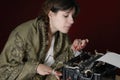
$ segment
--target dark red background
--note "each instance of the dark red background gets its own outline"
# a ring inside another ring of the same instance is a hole
[[[75,22],[69,33],[70,37],[72,41],[76,38],[82,38],[80,39],[88,38],[90,42],[89,43],[85,49],[86,50],[90,51],[94,51],[95,49],[101,52],[103,52],[107,50],[113,51],[119,53],[120,53],[120,14],[120,1],[118,0],[78,0],[80,7],[81,8],[80,13]],[[3,48],[3,47],[5,44],[10,33],[15,27],[23,22],[34,18],[39,15],[40,7],[43,0],[1,0],[0,3],[0,52]]]

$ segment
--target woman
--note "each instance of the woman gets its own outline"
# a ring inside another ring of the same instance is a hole
[[[66,62],[70,59],[75,56],[74,52],[77,51],[79,51],[85,47],[88,42],[88,40],[87,39],[83,40],[77,39],[74,41],[72,45],[71,44],[69,39],[67,35],[68,32],[74,22],[74,19],[78,13],[79,9],[79,8],[75,0],[46,0],[43,5],[42,14],[37,18],[33,20],[31,20],[20,25],[15,29],[14,29],[10,35],[6,44],[0,56],[0,80],[58,80],[56,79],[60,80],[60,76],[62,76],[58,69],[62,67],[64,62]]]

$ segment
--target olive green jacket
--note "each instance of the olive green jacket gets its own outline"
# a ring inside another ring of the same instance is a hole
[[[43,19],[37,20],[39,19],[33,19],[35,20],[31,20],[20,25],[16,28],[13,30],[8,39],[7,43],[6,43],[4,48],[0,56],[0,80],[46,80],[42,78],[44,77],[40,75],[39,76],[36,72],[36,69],[39,63],[44,63],[44,62],[46,55],[46,48],[48,44],[48,39],[47,30],[43,21],[41,20]],[[56,69],[62,66],[59,65],[63,65],[63,62],[65,62],[69,60],[69,59],[73,57],[72,50],[70,50],[70,43],[69,39],[67,35],[59,32],[56,32],[55,37],[54,51],[54,55],[55,63],[51,67]],[[48,80],[53,80],[55,79],[50,79],[50,76]]]

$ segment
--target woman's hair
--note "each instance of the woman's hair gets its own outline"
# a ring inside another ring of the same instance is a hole
[[[76,16],[77,15],[79,11],[79,7],[76,1],[74,0],[47,0],[43,3],[42,8],[42,9],[40,17],[41,18],[45,21],[45,23],[49,24],[49,20],[48,15],[49,11],[51,11],[55,13],[56,13],[60,10],[62,10],[62,11],[74,8],[75,10],[74,16]]]

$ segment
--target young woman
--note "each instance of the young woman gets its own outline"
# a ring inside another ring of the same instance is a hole
[[[75,0],[46,0],[43,5],[41,15],[37,18],[33,20],[31,20],[20,25],[12,31],[4,48],[0,56],[0,80],[60,80],[60,76],[62,75],[59,70],[63,65],[63,63],[68,61],[70,59],[75,56],[75,51],[79,51],[85,47],[88,42],[88,40],[87,39],[83,40],[78,39],[74,40],[73,44],[71,44],[69,39],[67,35],[68,32],[74,22],[74,20],[79,11],[79,8]]]

